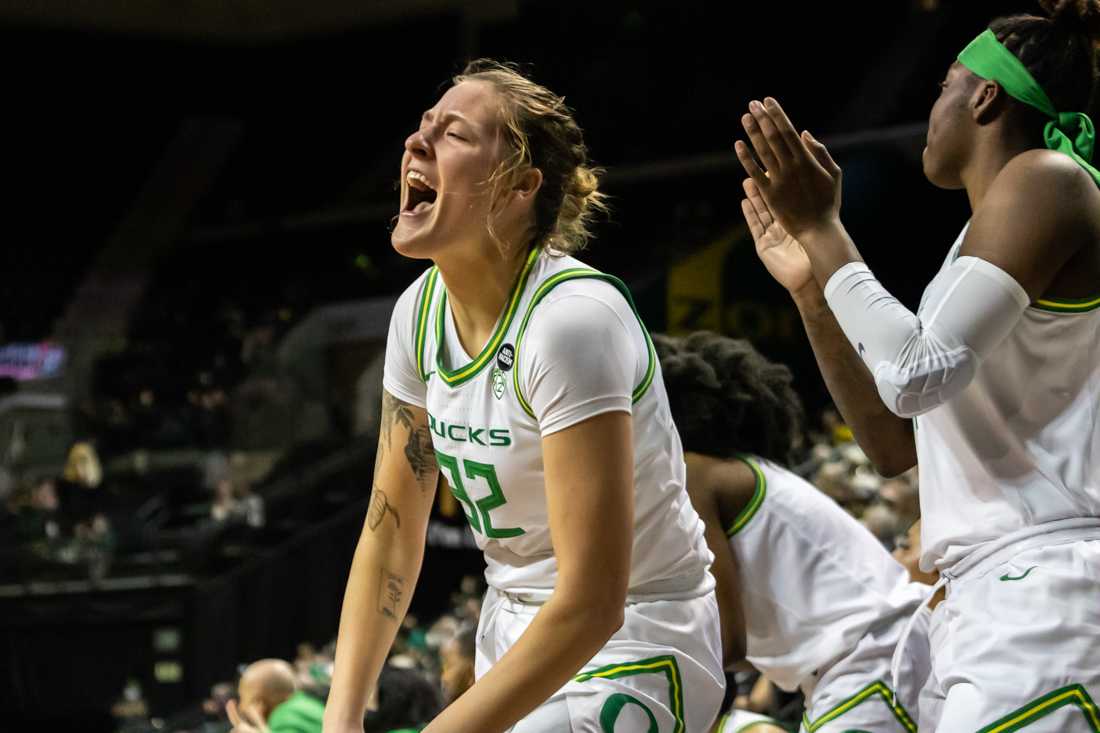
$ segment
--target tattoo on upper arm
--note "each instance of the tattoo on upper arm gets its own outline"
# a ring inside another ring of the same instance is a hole
[[[373,533],[381,525],[387,514],[392,514],[397,528],[400,528],[400,518],[399,514],[394,507],[389,504],[387,495],[376,483],[373,487],[371,500],[367,516],[368,526]]]
[[[379,451],[376,461],[376,473],[385,452],[392,449],[392,428],[399,423],[408,431],[408,438],[404,448],[405,457],[422,492],[435,486],[434,476],[437,466],[430,433],[428,426],[419,424],[409,404],[402,401],[387,392],[383,391],[383,402],[380,429]]]
[[[435,486],[433,478],[437,469],[437,463],[429,429],[425,426],[420,426],[410,432],[405,448],[405,455],[422,491]]]
[[[411,433],[414,429],[415,421],[410,405],[395,397],[383,389],[383,401],[380,427],[382,442],[388,451],[391,447],[392,431],[395,424],[400,423]]]
[[[378,605],[378,610],[380,614],[391,619],[398,620],[398,610],[404,594],[405,579],[391,572],[383,567],[381,571]]]

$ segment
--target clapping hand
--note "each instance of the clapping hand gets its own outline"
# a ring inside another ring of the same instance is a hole
[[[808,285],[816,286],[810,261],[802,245],[783,228],[775,219],[752,179],[746,179],[743,185],[747,198],[742,201],[742,211],[755,244],[758,256],[772,276],[793,295]]]
[[[774,220],[798,242],[806,243],[806,236],[839,220],[841,193],[841,170],[832,159],[826,148],[807,132],[798,134],[777,101],[769,97],[762,103],[755,101],[750,103],[748,113],[741,118],[752,147],[740,140],[735,145],[736,154]]]

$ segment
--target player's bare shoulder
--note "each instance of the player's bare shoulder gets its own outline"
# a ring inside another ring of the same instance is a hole
[[[733,458],[721,458],[693,452],[685,452],[688,489],[693,501],[707,500],[716,502],[722,515],[736,516],[752,499],[756,490],[757,478],[752,466],[744,460]]]
[[[1090,174],[1066,154],[1046,149],[1031,149],[1017,155],[1007,163],[994,181],[989,195],[1016,198],[1029,207],[1036,207],[1044,202],[1061,203],[1060,211],[1067,213],[1075,209],[1092,209],[1095,215],[1100,204],[1100,189]],[[1078,202],[1086,205],[1091,201],[1095,206],[1065,207],[1065,203]]]

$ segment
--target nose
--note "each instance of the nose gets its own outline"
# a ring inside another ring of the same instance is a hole
[[[430,143],[419,129],[406,139],[405,144],[405,149],[415,158],[425,158],[430,157],[431,153]]]

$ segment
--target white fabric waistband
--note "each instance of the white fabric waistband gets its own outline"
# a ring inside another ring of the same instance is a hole
[[[706,569],[701,574],[657,581],[629,590],[626,599],[626,605],[660,601],[687,600],[704,596],[714,588],[714,581]],[[511,602],[525,605],[536,606],[544,604],[552,595],[553,589],[518,589],[506,590],[489,585],[489,589]]]
[[[975,572],[979,576],[1012,555],[1037,547],[1060,544],[1081,539],[1100,539],[1100,517],[1075,517],[1030,526],[978,546],[967,555],[950,566],[939,570],[941,577],[947,577],[953,580]]]
[[[947,587],[964,576],[980,577],[1003,562],[1020,553],[1034,548],[1052,546],[1085,539],[1094,539],[1100,541],[1100,517],[1077,517],[1034,525],[1009,534],[999,539],[979,546],[972,552],[948,568],[940,570],[940,578],[931,588],[923,602],[915,609],[905,626],[894,653],[891,665],[891,685],[896,699],[902,659],[906,645],[918,616],[941,588]]]

